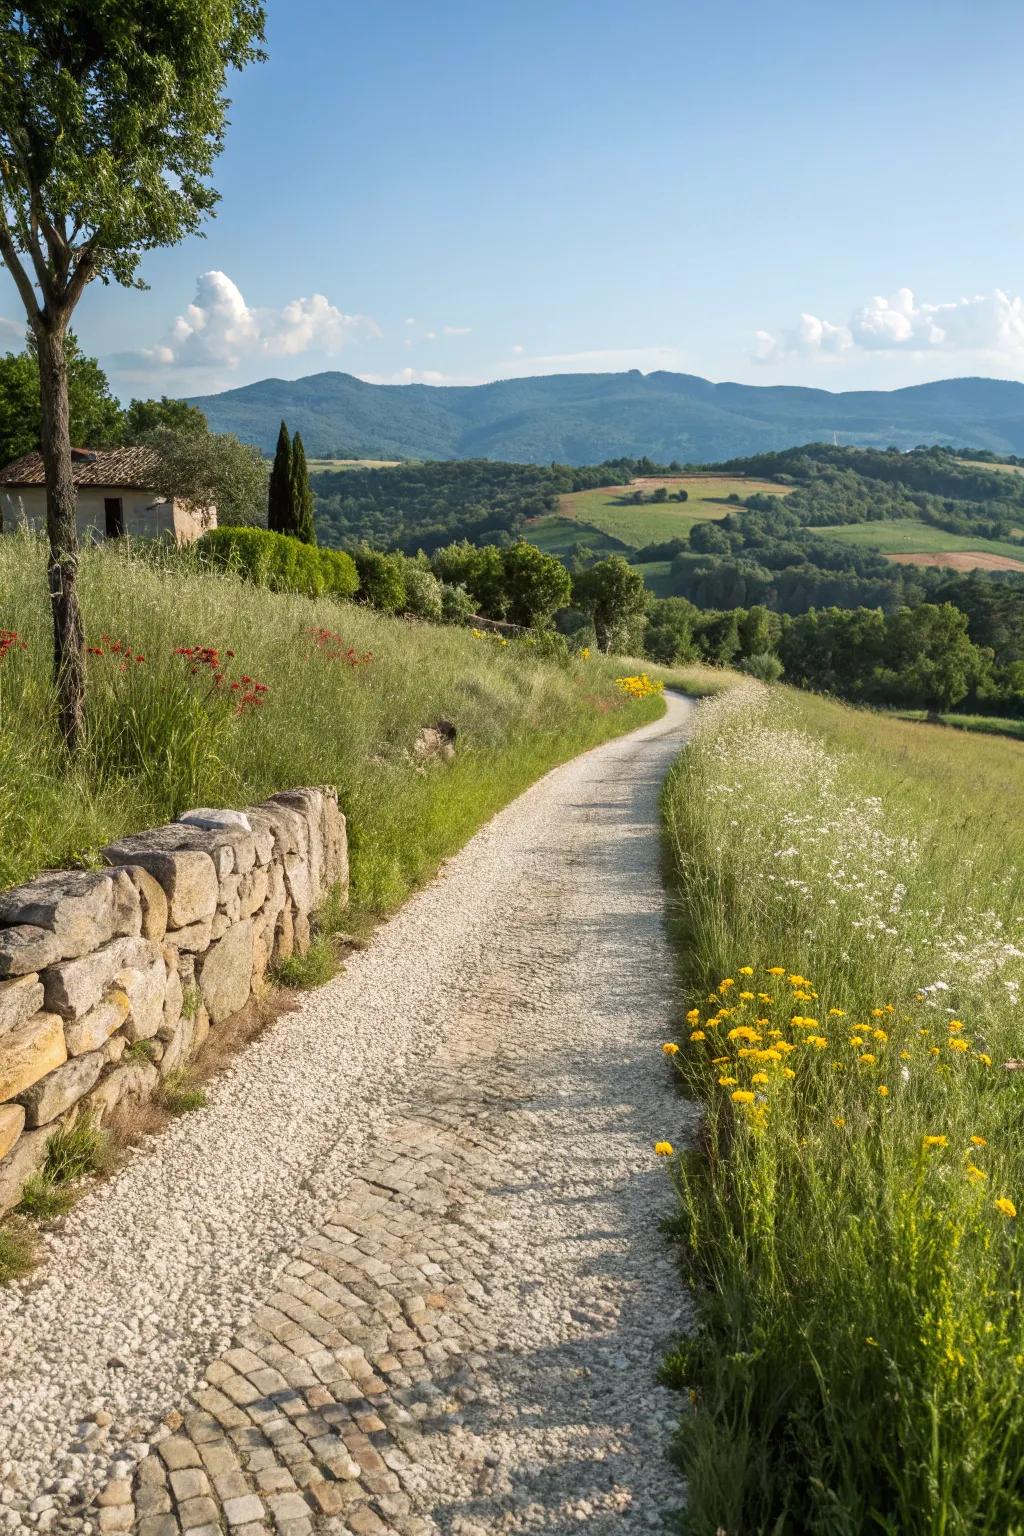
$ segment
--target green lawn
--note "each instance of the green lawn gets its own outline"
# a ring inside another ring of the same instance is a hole
[[[815,528],[811,531],[855,545],[877,548],[886,554],[918,554],[962,552],[1002,556],[1020,560],[1024,567],[1024,542],[986,540],[978,537],[953,534],[916,519],[894,519]]]
[[[985,734],[1005,736],[1024,740],[1024,720],[968,714],[947,714],[942,716],[942,725],[954,727],[958,729]],[[924,722],[926,718],[924,711],[897,711],[898,717],[909,721]],[[942,729],[942,726],[932,728]]]
[[[526,527],[524,531],[530,542],[546,552],[561,557],[567,555],[574,546],[582,545],[600,555],[625,551],[622,543],[586,523],[567,517],[552,514],[532,520]]]

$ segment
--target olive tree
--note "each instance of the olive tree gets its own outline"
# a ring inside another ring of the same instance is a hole
[[[48,578],[54,630],[54,670],[61,736],[70,749],[79,742],[83,721],[84,683],[83,628],[77,588],[79,557],[70,441],[66,337],[73,312],[91,280],[139,288],[138,265],[145,251],[177,243],[197,230],[218,199],[208,180],[225,135],[227,71],[262,57],[264,7],[260,0],[118,0],[118,4],[97,4],[95,0],[27,0],[19,6],[0,2],[0,254],[24,305],[38,358],[49,550]]]

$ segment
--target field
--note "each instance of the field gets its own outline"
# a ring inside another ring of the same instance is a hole
[[[952,713],[942,715],[942,726],[928,725],[930,730],[940,730],[945,726],[965,731],[1016,738],[1024,741],[1024,721],[1007,717]],[[925,711],[899,711],[898,718],[921,722],[927,721]]]
[[[907,1536],[1000,1536],[1024,1530],[1024,1406],[1018,1386],[1024,1355],[1024,1247],[1015,1211],[1024,1208],[1024,1080],[1015,1069],[1022,1053],[1018,1006],[1024,969],[1024,758],[1018,742],[916,725],[795,692],[746,683],[703,706],[695,740],[671,774],[664,805],[676,872],[676,917],[685,1012],[667,1060],[706,1110],[698,1148],[669,1161],[680,1201],[674,1235],[699,1308],[696,1326],[666,1362],[665,1377],[690,1393],[677,1453],[689,1486],[685,1531],[851,1533],[872,1529]]]
[[[969,467],[1013,474],[1024,474],[1024,466],[980,460],[959,459],[957,462]]]
[[[569,493],[560,498],[560,513],[528,523],[525,532],[530,541],[553,553],[564,554],[576,543],[603,550],[639,548],[647,544],[677,538],[685,539],[694,523],[723,517],[736,507],[727,500],[730,494],[743,497],[758,493],[785,495],[788,490],[772,483],[738,477],[681,475],[667,478],[640,478],[628,485]],[[632,506],[627,500],[637,489],[647,494],[664,485],[670,495],[681,488],[687,491],[688,501]]]
[[[312,458],[307,460],[307,465],[310,473],[325,471],[330,471],[354,469],[376,469],[397,467],[403,461],[397,460],[359,459],[343,460],[345,459]]]
[[[508,644],[461,629],[389,619],[357,605],[268,593],[227,575],[204,574],[174,558],[166,568],[114,544],[83,551],[82,588],[89,656],[88,743],[73,766],[67,766],[53,737],[50,688],[50,639],[43,545],[26,537],[0,537],[0,890],[45,868],[92,862],[104,842],[174,817],[190,805],[251,805],[280,788],[321,783],[337,784],[350,827],[354,902],[374,914],[393,908],[497,809],[553,764],[660,713],[659,700],[626,700],[611,680],[623,670],[614,659],[544,662],[527,642]],[[459,730],[455,762],[419,772],[413,749],[419,730],[443,717]],[[18,632],[15,644],[2,644],[4,630]]]
[[[985,568],[1024,569],[1024,542],[985,540],[972,536],[959,536],[915,519],[895,519],[824,527],[811,530],[824,536],[868,548],[876,548],[893,559],[929,556],[933,559],[914,559],[915,564],[954,565],[953,561],[942,556],[958,556],[954,569]]]

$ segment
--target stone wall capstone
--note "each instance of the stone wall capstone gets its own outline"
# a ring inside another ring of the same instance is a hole
[[[122,839],[101,851],[108,867],[93,871],[52,871],[0,895],[0,1214],[16,1205],[26,1180],[42,1167],[52,1133],[87,1111],[99,1125],[125,1100],[143,1101],[196,1053],[209,1034],[264,988],[267,969],[309,946],[311,916],[333,887],[348,893],[347,827],[332,788],[285,791],[246,811],[199,809],[187,812],[175,823]],[[137,1042],[147,1042],[142,1050],[124,1053]]]

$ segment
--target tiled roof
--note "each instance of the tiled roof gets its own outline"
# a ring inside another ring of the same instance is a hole
[[[72,449],[72,472],[75,485],[132,489],[151,489],[157,456],[151,448],[135,446],[108,450]],[[46,483],[41,453],[31,452],[13,461],[0,472],[0,486],[41,486]]]

